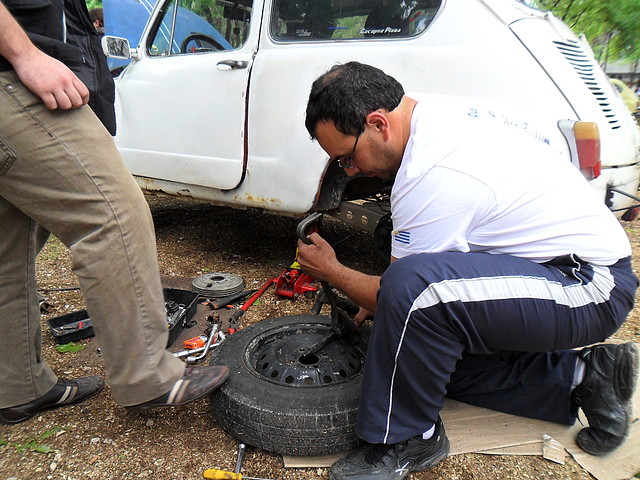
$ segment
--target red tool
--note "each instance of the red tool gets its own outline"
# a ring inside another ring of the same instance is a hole
[[[229,320],[230,325],[236,325],[239,319],[246,311],[261,295],[265,293],[272,284],[275,283],[276,279],[270,279],[255,293],[233,314]],[[233,327],[230,330],[236,331]]]
[[[269,280],[236,311],[229,320],[231,327],[227,332],[232,333],[236,332],[234,326],[237,325],[239,319],[246,311],[272,284],[276,283],[276,294],[294,299],[301,293],[317,291],[318,287],[310,285],[314,281],[313,277],[303,273],[297,259],[298,251],[296,251],[296,258],[289,268],[277,277]],[[319,230],[319,223],[322,217],[321,212],[315,212],[310,215],[301,221],[297,227],[297,236],[307,243],[309,243],[308,234]]]

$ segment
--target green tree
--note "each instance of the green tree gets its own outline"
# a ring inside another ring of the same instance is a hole
[[[591,45],[599,61],[604,62],[617,59],[625,59],[635,61],[640,60],[640,36],[637,32],[640,28],[640,0],[537,0],[538,4],[541,8],[551,10],[556,16],[564,21],[576,34],[584,34]]]
[[[94,8],[102,8],[102,0],[86,0],[86,4],[88,9],[90,10]]]

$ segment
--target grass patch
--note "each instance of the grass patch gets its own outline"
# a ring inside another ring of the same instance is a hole
[[[76,352],[83,350],[86,346],[82,344],[77,344],[73,342],[56,346],[56,349],[59,353]]]
[[[40,434],[28,437],[22,442],[10,442],[4,439],[0,439],[0,446],[9,446],[14,448],[17,452],[22,453],[26,451],[30,451],[47,454],[52,452],[55,450],[49,445],[43,441],[63,430],[63,426],[56,426]]]

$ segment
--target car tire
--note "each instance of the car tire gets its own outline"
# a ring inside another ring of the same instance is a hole
[[[326,316],[309,314],[266,319],[228,336],[215,351],[210,365],[227,365],[230,370],[229,380],[210,395],[212,410],[219,424],[232,436],[242,442],[275,453],[300,456],[324,455],[337,453],[355,448],[360,444],[355,429],[362,371],[368,336],[368,330],[347,342],[344,338],[334,339],[314,354],[318,361],[311,356],[296,358],[300,349],[315,343],[331,331],[331,319]]]

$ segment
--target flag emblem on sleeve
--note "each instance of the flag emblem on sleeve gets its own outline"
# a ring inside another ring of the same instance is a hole
[[[410,244],[410,232],[408,231],[400,231],[394,230],[393,232],[394,240],[398,242],[406,245]]]

